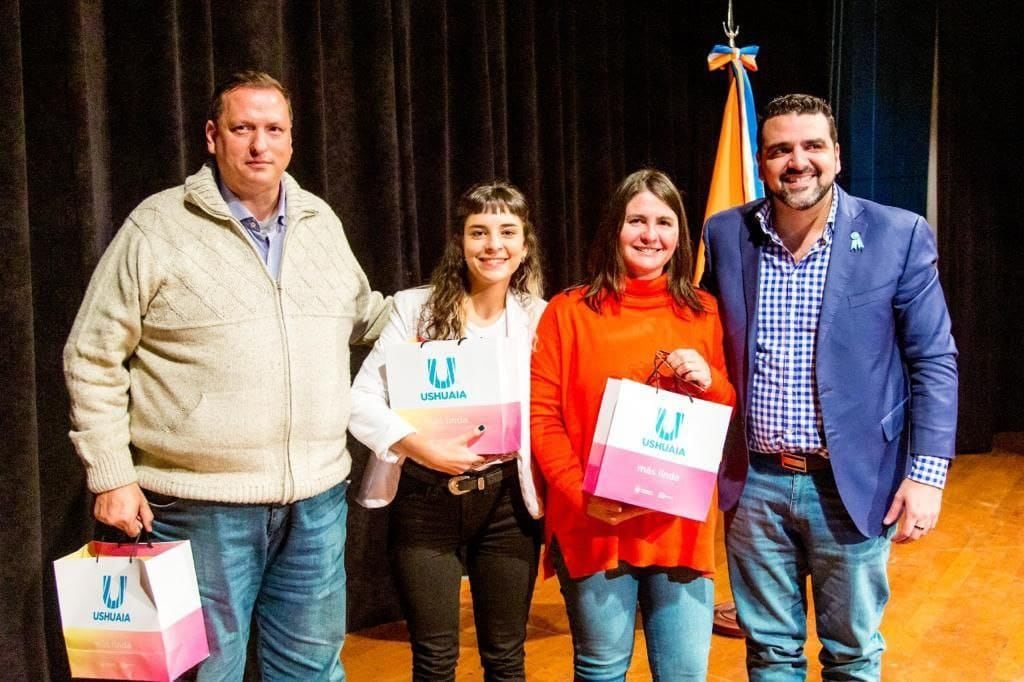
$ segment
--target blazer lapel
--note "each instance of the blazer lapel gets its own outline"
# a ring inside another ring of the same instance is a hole
[[[854,251],[852,233],[856,230],[863,238],[866,226],[858,225],[858,219],[861,209],[856,199],[846,193],[836,184],[836,199],[840,202],[837,210],[830,255],[821,308],[816,342],[820,359],[824,340],[829,334],[835,315],[843,302],[849,289],[848,285],[858,261],[866,257],[862,251]]]
[[[753,367],[757,330],[756,319],[760,254],[760,249],[766,237],[757,218],[757,210],[764,204],[757,202],[744,216],[745,229],[739,231],[739,247],[743,277],[743,286],[746,311],[746,353],[744,371],[746,387],[745,395],[749,395],[752,376],[751,368]]]

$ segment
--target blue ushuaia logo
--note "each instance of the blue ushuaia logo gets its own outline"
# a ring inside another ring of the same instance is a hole
[[[420,392],[420,399],[425,401],[457,399],[467,399],[466,391],[456,386],[456,361],[454,357],[448,356],[444,358],[445,376],[438,376],[438,358],[427,358],[427,375],[429,383],[436,390]]]
[[[670,416],[668,411],[663,407],[658,407],[654,428],[655,438],[646,437],[642,439],[642,443],[646,447],[670,454],[681,456],[685,456],[685,448],[672,444],[679,437],[685,414],[677,411]]]
[[[118,576],[116,595],[113,591],[113,576],[106,575],[102,577],[102,600],[107,610],[99,610],[93,611],[93,620],[98,621],[131,623],[130,613],[120,610],[125,600],[128,577],[124,575]]]

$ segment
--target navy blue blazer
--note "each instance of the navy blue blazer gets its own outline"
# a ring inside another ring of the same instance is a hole
[[[957,355],[945,299],[938,279],[936,241],[925,219],[910,212],[850,196],[835,185],[839,201],[817,335],[815,377],[824,423],[824,436],[840,496],[856,527],[868,538],[883,533],[882,521],[897,489],[910,467],[908,453],[953,458],[957,409]],[[747,475],[748,459],[746,428],[754,358],[760,249],[766,239],[755,215],[764,199],[711,216],[705,227],[706,270],[701,284],[717,297],[724,327],[727,367],[738,396],[735,416],[719,475],[719,505],[726,511],[737,505]],[[853,231],[860,233],[863,250],[851,249]]]

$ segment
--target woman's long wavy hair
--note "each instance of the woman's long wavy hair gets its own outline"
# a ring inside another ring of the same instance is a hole
[[[619,235],[623,227],[627,207],[632,198],[646,190],[663,202],[676,214],[679,230],[677,246],[667,265],[668,291],[679,310],[688,309],[698,313],[705,310],[691,282],[693,267],[693,257],[688,225],[678,190],[666,174],[654,169],[642,169],[627,176],[614,191],[589,253],[589,264],[592,276],[586,284],[583,299],[587,306],[599,313],[605,300],[609,297],[619,300],[624,289],[627,272],[619,245]]]
[[[513,185],[500,179],[492,182],[474,185],[462,195],[457,206],[456,218],[440,261],[432,273],[430,283],[432,291],[422,310],[418,324],[418,335],[425,339],[457,339],[464,335],[466,318],[465,301],[470,291],[470,285],[463,244],[466,218],[474,214],[506,212],[519,218],[523,224],[525,251],[522,262],[512,277],[509,287],[514,296],[525,306],[529,305],[531,298],[543,296],[542,266],[537,237],[529,216],[529,209],[524,194]]]

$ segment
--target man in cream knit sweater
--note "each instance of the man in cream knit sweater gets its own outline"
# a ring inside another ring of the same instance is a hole
[[[71,437],[85,466],[96,518],[135,537],[145,528],[160,540],[187,539],[192,542],[211,654],[197,669],[198,680],[241,680],[252,614],[259,626],[259,662],[265,680],[344,680],[339,655],[345,629],[345,492],[351,461],[345,445],[350,402],[349,343],[374,339],[388,316],[381,295],[371,290],[332,209],[285,174],[292,153],[290,100],[284,86],[265,73],[245,72],[233,76],[214,92],[205,133],[212,160],[179,186],[147,198],[131,213],[97,266],[64,351],[73,426]]]

